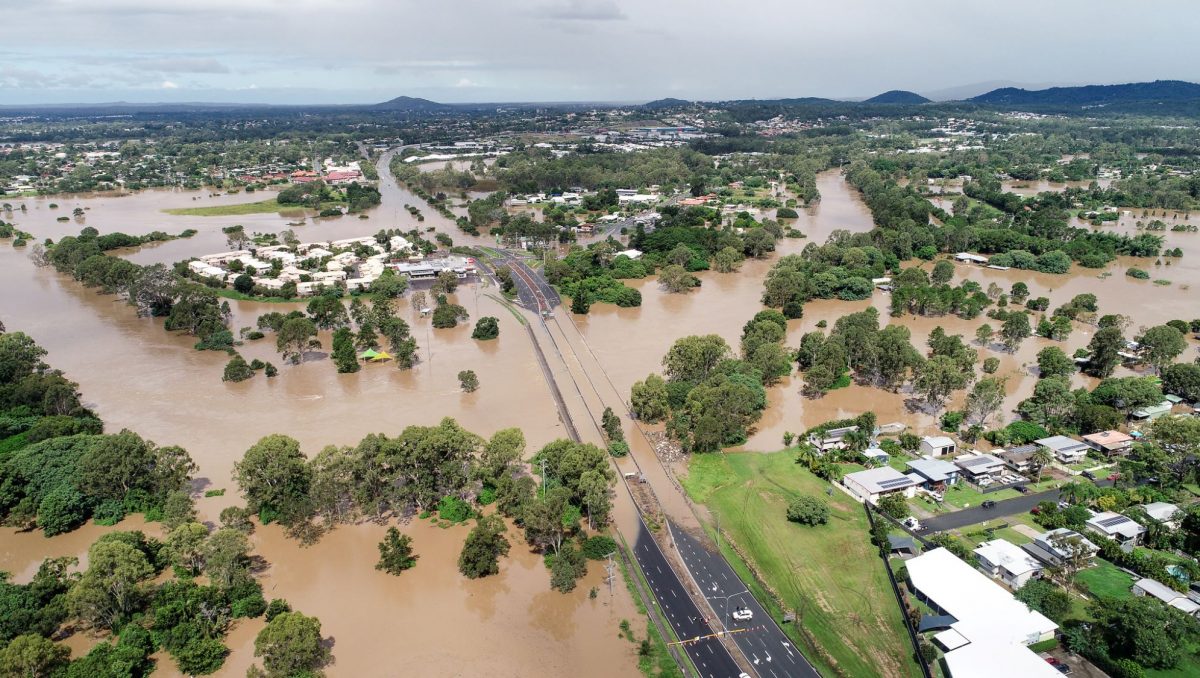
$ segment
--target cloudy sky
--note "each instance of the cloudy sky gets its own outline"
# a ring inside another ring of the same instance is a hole
[[[0,0],[0,104],[132,101],[209,101],[287,103],[369,103],[404,94],[449,102],[510,101],[641,101],[668,96],[705,100],[799,96],[860,97],[895,88],[930,93],[976,83],[1020,83],[1035,86],[1171,79],[1200,80],[1200,60],[1187,56],[1191,36],[1200,33],[1200,14],[1193,0],[1009,0],[998,3],[967,0],[839,0],[816,3],[809,0],[499,0]]]

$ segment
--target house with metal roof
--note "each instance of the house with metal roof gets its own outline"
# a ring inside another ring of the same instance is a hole
[[[981,543],[974,551],[977,558],[977,565],[981,571],[995,579],[999,579],[1014,589],[1022,587],[1031,579],[1039,575],[1043,568],[1042,564],[1027,552],[1009,541],[1002,539],[996,539]]]
[[[1058,528],[1039,535],[1030,542],[1021,547],[1045,564],[1052,567],[1059,567],[1066,561],[1078,558],[1083,560],[1082,565],[1088,567],[1094,565],[1098,547],[1085,537],[1074,531],[1066,528]]]
[[[1008,678],[1012,676],[1058,678],[1058,672],[1027,647],[1032,644],[1053,638],[1058,625],[1015,599],[1013,595],[973,567],[943,548],[938,548],[906,561],[909,578],[918,597],[928,604],[937,615],[954,617],[953,623],[934,636],[934,641],[945,650],[944,660],[951,676],[958,678]],[[943,625],[950,620],[939,620]]]
[[[1173,405],[1170,401],[1165,400],[1157,404],[1138,408],[1132,411],[1130,415],[1131,418],[1142,421],[1151,421],[1170,414],[1172,409]]]
[[[1177,529],[1179,525],[1179,520],[1182,515],[1182,511],[1177,505],[1167,502],[1154,502],[1139,506],[1151,518],[1159,522],[1172,529]]]
[[[1032,459],[1033,455],[1041,446],[1035,444],[1024,445],[1011,447],[995,451],[995,455],[1001,459],[1010,469],[1018,473],[1032,473],[1034,466]]]
[[[958,466],[969,480],[976,484],[990,484],[1001,474],[1005,471],[1005,465],[1002,460],[990,454],[973,454],[955,459],[954,464]]]
[[[956,451],[956,444],[951,438],[944,436],[926,436],[921,439],[919,446],[919,451],[922,456],[934,457],[947,456],[952,456]]]
[[[1082,436],[1082,440],[1091,448],[1100,452],[1110,455],[1122,453],[1132,446],[1133,437],[1129,435],[1115,430],[1109,430]]]
[[[942,491],[946,486],[956,484],[959,479],[959,469],[955,464],[939,459],[923,458],[907,462],[907,466],[912,472],[909,476],[916,475],[921,478],[921,486],[927,489]]]
[[[1178,609],[1192,616],[1200,616],[1200,605],[1188,598],[1186,594],[1174,590],[1162,583],[1149,578],[1143,578],[1133,585],[1131,591],[1133,595],[1139,597],[1150,596],[1158,599],[1168,606]]]
[[[1065,464],[1077,463],[1085,456],[1089,447],[1087,443],[1062,435],[1058,435],[1036,440],[1035,443],[1050,450],[1059,461]]]
[[[912,497],[915,493],[916,482],[906,475],[889,466],[884,466],[848,474],[842,477],[842,485],[861,500],[875,505],[882,496],[897,493],[902,493],[907,497]]]
[[[1142,537],[1146,531],[1146,528],[1128,517],[1114,512],[1101,512],[1095,514],[1085,522],[1085,526],[1095,533],[1117,541],[1124,547],[1130,548],[1141,542]]]

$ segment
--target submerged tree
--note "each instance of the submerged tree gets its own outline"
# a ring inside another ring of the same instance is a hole
[[[412,551],[410,537],[402,534],[394,527],[389,527],[384,538],[378,545],[380,558],[376,565],[375,569],[387,572],[394,575],[399,575],[404,571],[415,566],[417,558]]]

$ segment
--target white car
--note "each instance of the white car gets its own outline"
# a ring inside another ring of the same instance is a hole
[[[748,621],[753,619],[753,612],[747,608],[743,607],[735,610],[731,615],[734,620],[739,621]]]
[[[909,516],[902,521],[902,524],[914,531],[920,531],[922,528],[918,520],[914,516]]]

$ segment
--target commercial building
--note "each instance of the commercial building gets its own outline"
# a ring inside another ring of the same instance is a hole
[[[915,593],[936,612],[953,618],[947,629],[936,634],[933,640],[945,650],[945,664],[954,678],[1009,678],[1013,676],[1058,678],[1059,673],[1026,646],[1053,638],[1058,625],[1040,613],[1032,610],[982,573],[943,548],[937,548],[905,562]]]

